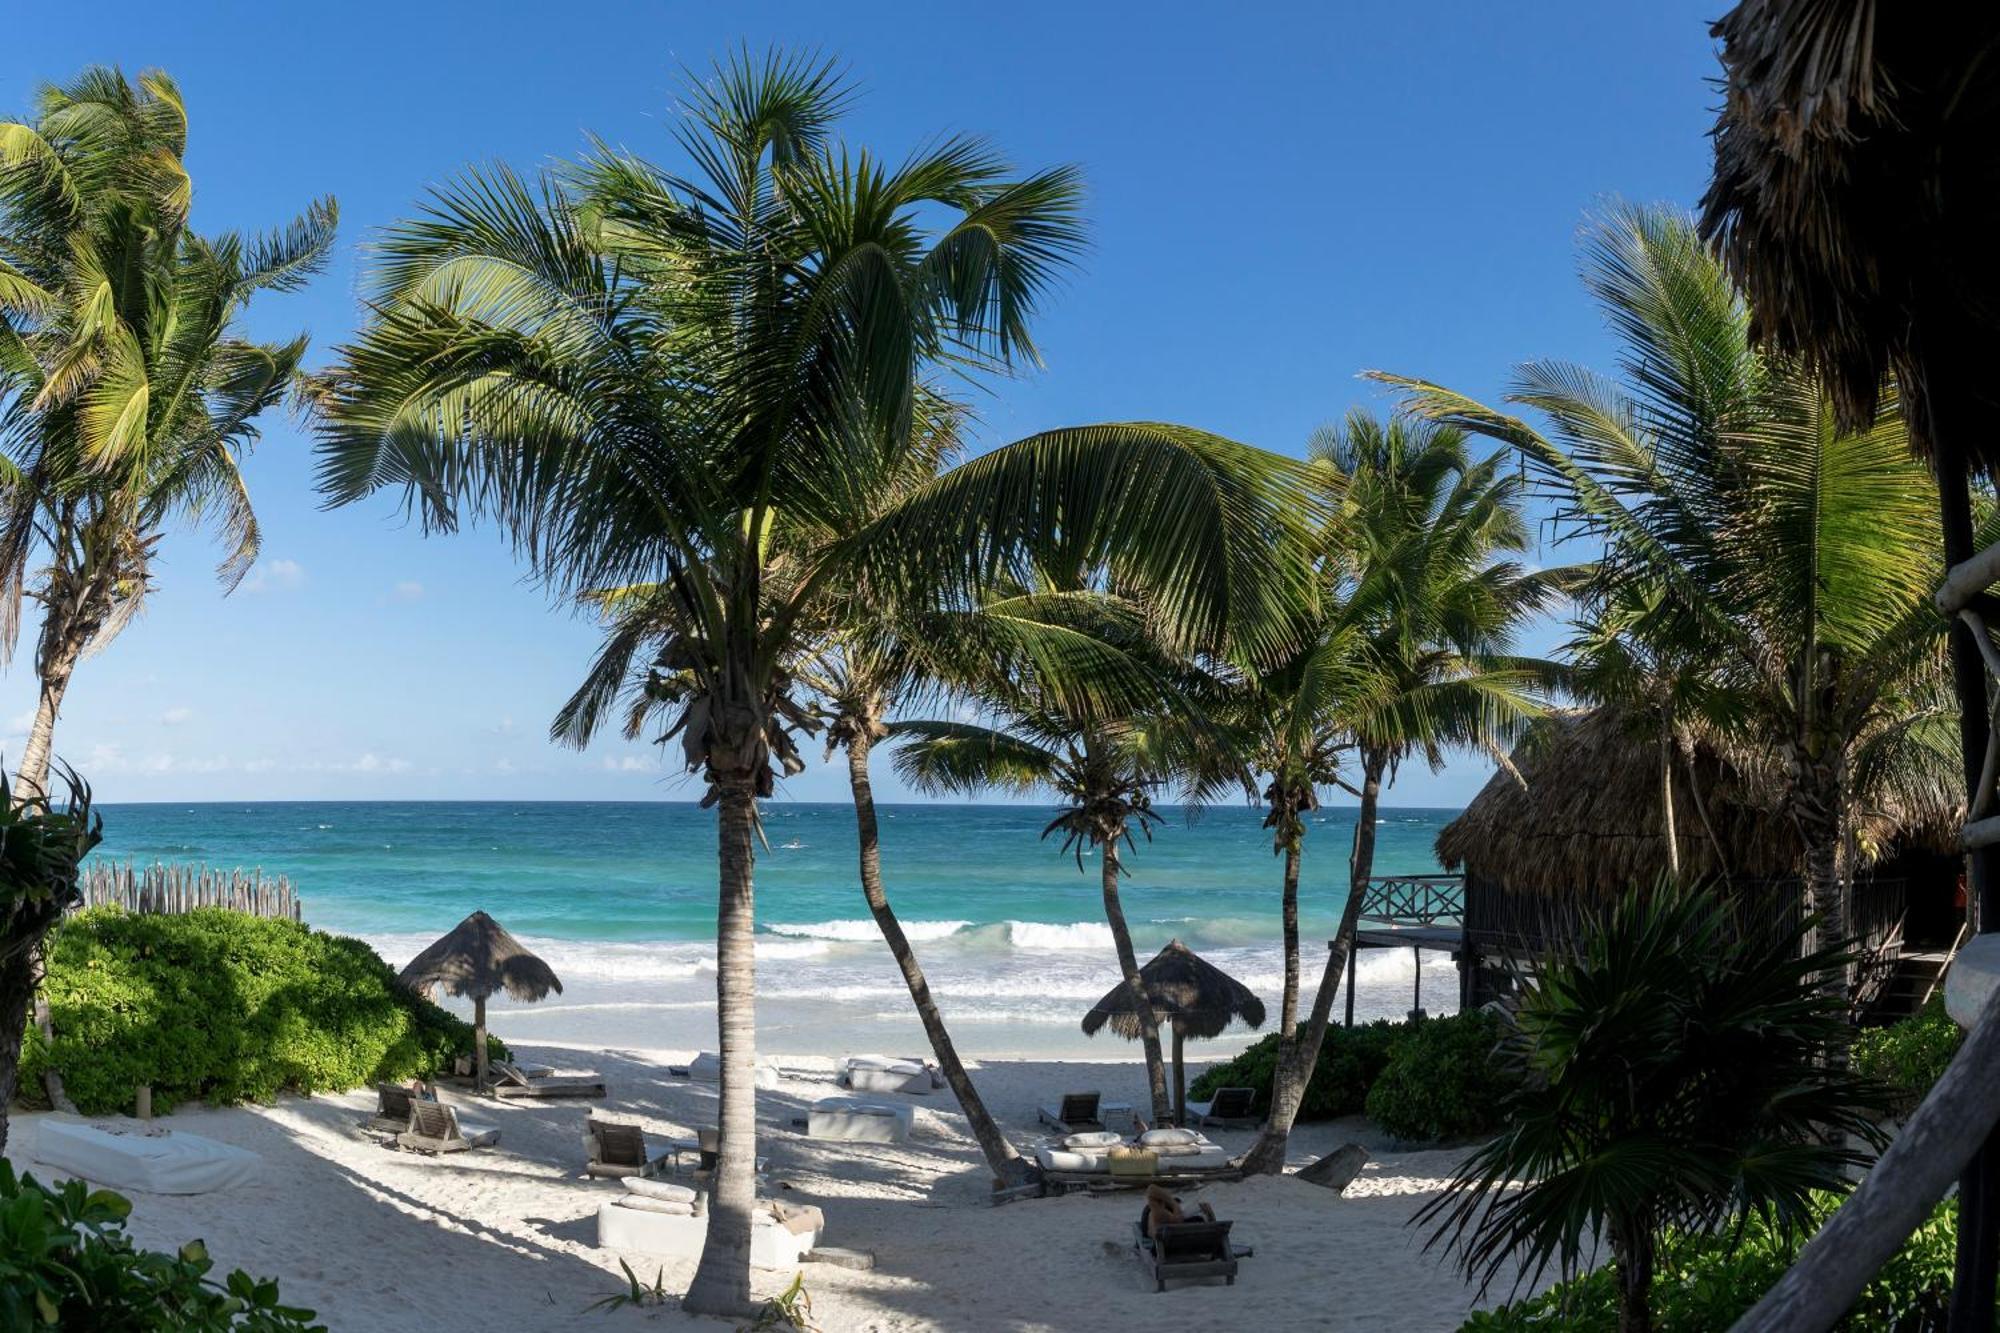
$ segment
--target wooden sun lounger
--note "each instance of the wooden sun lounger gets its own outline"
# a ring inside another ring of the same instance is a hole
[[[1038,1120],[1065,1134],[1083,1132],[1101,1131],[1105,1128],[1100,1118],[1102,1094],[1098,1092],[1064,1094],[1058,1107],[1038,1107]]]
[[[468,1136],[464,1133],[453,1109],[436,1101],[412,1100],[410,1119],[406,1129],[396,1135],[394,1142],[398,1148],[434,1155],[475,1149],[498,1143],[498,1129],[485,1130]]]
[[[437,1101],[435,1086],[423,1084],[421,1091],[416,1091],[404,1084],[377,1083],[378,1105],[376,1112],[365,1124],[366,1128],[380,1132],[399,1133],[408,1127],[412,1101],[417,1100]]]
[[[1170,1223],[1160,1227],[1155,1237],[1147,1238],[1142,1222],[1134,1222],[1134,1252],[1154,1279],[1156,1293],[1165,1291],[1167,1282],[1221,1276],[1232,1286],[1238,1271],[1239,1249],[1229,1242],[1230,1221],[1203,1221]]]
[[[664,1171],[674,1155],[671,1149],[655,1157],[648,1155],[644,1133],[638,1126],[601,1121],[593,1118],[586,1121],[586,1135],[589,1142],[589,1158],[585,1170],[589,1176],[604,1178],[619,1178],[631,1176],[653,1177]]]
[[[1263,1119],[1253,1111],[1257,1092],[1250,1088],[1221,1088],[1216,1090],[1211,1100],[1205,1103],[1190,1102],[1187,1106],[1190,1125],[1197,1128],[1211,1126],[1226,1128],[1257,1128]]]
[[[588,1098],[605,1098],[608,1094],[606,1084],[594,1075],[562,1077],[532,1077],[514,1064],[501,1062],[492,1066],[494,1096],[505,1098],[581,1097]]]

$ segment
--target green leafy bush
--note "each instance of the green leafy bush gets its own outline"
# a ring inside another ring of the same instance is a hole
[[[1707,1237],[1668,1233],[1659,1249],[1651,1301],[1656,1333],[1704,1333],[1729,1327],[1787,1271],[1812,1228],[1789,1236],[1761,1218],[1752,1217],[1739,1240],[1733,1232]],[[1857,1333],[1911,1333],[1943,1326],[1951,1287],[1956,1236],[1956,1199],[1945,1201],[1873,1279],[1839,1328]],[[1569,1333],[1614,1333],[1618,1326],[1618,1300],[1615,1271],[1608,1265],[1553,1287],[1542,1295],[1470,1316],[1460,1333],[1517,1333],[1559,1329]],[[1839,1203],[1838,1195],[1818,1194],[1813,1226]]]
[[[1301,1121],[1322,1120],[1361,1113],[1367,1091],[1387,1064],[1402,1025],[1379,1021],[1352,1028],[1329,1026],[1298,1117]],[[1233,1059],[1205,1070],[1190,1087],[1189,1098],[1206,1101],[1220,1087],[1248,1087],[1256,1090],[1256,1112],[1266,1113],[1278,1056],[1279,1037],[1274,1034],[1255,1043]]]
[[[91,1191],[77,1180],[46,1188],[30,1175],[16,1176],[11,1165],[0,1159],[0,1326],[13,1331],[46,1328],[93,1333],[155,1333],[166,1328],[191,1333],[325,1333],[311,1310],[282,1306],[276,1281],[257,1281],[238,1269],[219,1284],[206,1276],[213,1265],[200,1241],[192,1241],[175,1254],[138,1250],[123,1229],[130,1202],[110,1190]]]
[[[1892,1091],[1898,1111],[1907,1112],[1923,1099],[1955,1055],[1963,1039],[1963,1030],[1947,1015],[1941,995],[1933,996],[1920,1013],[1890,1026],[1864,1031],[1856,1037],[1851,1053],[1855,1072],[1886,1085]]]
[[[1365,1108],[1368,1117],[1387,1133],[1399,1139],[1417,1141],[1461,1138],[1490,1131],[1501,1122],[1503,1103],[1518,1085],[1518,1076],[1493,1057],[1501,1032],[1500,1020],[1481,1010],[1449,1017],[1418,1020],[1401,1031],[1387,1065],[1366,1093]]]
[[[471,1047],[471,1026],[397,985],[393,971],[367,944],[291,923],[211,907],[179,915],[128,914],[111,908],[81,912],[49,936],[46,986],[57,1036],[51,1044],[33,1038],[22,1067],[31,1078],[51,1063],[62,1073],[67,1092],[87,1115],[130,1109],[137,1084],[151,1084],[155,1108],[165,1110],[182,1101],[269,1100],[282,1090],[309,1092],[434,1075]]]

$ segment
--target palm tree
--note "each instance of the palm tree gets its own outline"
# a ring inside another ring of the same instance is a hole
[[[1263,567],[1298,495],[1292,469],[1270,456],[1181,428],[1140,424],[1051,432],[977,458],[883,508],[878,497],[902,472],[931,369],[970,374],[1034,358],[1028,327],[1039,300],[1080,244],[1076,174],[1067,168],[1020,176],[982,142],[953,137],[893,167],[833,137],[849,92],[831,62],[778,55],[758,64],[739,58],[690,91],[689,117],[677,137],[695,172],[682,176],[602,147],[572,167],[527,178],[502,168],[467,173],[382,239],[368,326],[320,385],[322,490],[336,504],[397,487],[428,530],[453,530],[463,509],[496,519],[554,592],[618,601],[654,589],[639,640],[672,644],[655,689],[676,712],[668,734],[718,810],[717,1014],[722,1073],[720,1160],[706,1247],[684,1303],[692,1312],[746,1311],[754,1149],[753,873],[757,802],[801,765],[796,736],[815,725],[794,673],[840,599],[883,608],[968,604],[988,582],[1085,549],[1111,552],[1165,596],[1162,614],[1206,633],[1216,618],[1284,600]],[[612,669],[593,699],[615,699],[623,672]]]
[[[0,521],[0,653],[12,653],[24,595],[43,608],[36,652],[37,709],[19,766],[18,796],[43,795],[57,718],[79,659],[109,642],[141,608],[153,585],[153,557],[166,528],[177,521],[214,522],[227,545],[219,576],[232,589],[257,559],[260,534],[238,463],[258,434],[257,419],[291,389],[306,343],[258,344],[241,336],[240,315],[255,292],[296,288],[321,266],[332,242],[337,210],[329,198],[269,237],[199,236],[187,226],[193,186],[181,164],[188,123],[179,90],[163,72],[142,73],[136,87],[115,70],[91,69],[66,86],[43,88],[34,122],[0,124],[0,447],[7,455],[4,521]]]
[[[1629,386],[1613,385],[1577,367],[1539,362],[1523,367],[1507,399],[1544,414],[1553,434],[1434,385],[1399,378],[1413,411],[1512,443],[1559,501],[1564,532],[1603,540],[1607,553],[1589,600],[1607,606],[1641,586],[1657,605],[1636,638],[1684,663],[1708,663],[1700,688],[1718,696],[1743,742],[1774,750],[1785,761],[1784,809],[1800,832],[1807,909],[1818,916],[1826,942],[1849,938],[1850,852],[1859,804],[1855,757],[1872,735],[1908,731],[1909,718],[1933,706],[1944,668],[1944,635],[1928,594],[1942,572],[1932,479],[1912,458],[1893,394],[1885,392],[1869,429],[1843,432],[1821,383],[1798,364],[1753,349],[1745,305],[1686,217],[1668,210],[1620,208],[1605,219],[1589,241],[1587,281],[1622,340]]]
[[[1384,424],[1359,411],[1315,442],[1315,453],[1343,482],[1344,559],[1327,572],[1339,585],[1324,602],[1339,606],[1337,621],[1322,632],[1316,671],[1328,684],[1299,716],[1310,721],[1301,736],[1323,727],[1345,737],[1357,759],[1359,798],[1346,904],[1306,1024],[1278,1059],[1269,1121],[1242,1163],[1246,1172],[1281,1172],[1288,1138],[1316,1062],[1372,872],[1377,811],[1382,790],[1403,760],[1420,756],[1436,770],[1452,748],[1494,752],[1542,707],[1542,698],[1556,674],[1550,664],[1511,655],[1512,636],[1526,616],[1542,608],[1574,576],[1570,570],[1531,571],[1503,556],[1528,548],[1520,482],[1501,471],[1499,456],[1475,463],[1466,452],[1464,432],[1396,418]]]
[[[1413,1219],[1437,1224],[1431,1242],[1448,1244],[1469,1274],[1489,1284],[1511,1259],[1531,1285],[1552,1265],[1573,1277],[1600,1236],[1608,1242],[1618,1274],[1619,1333],[1647,1333],[1654,1256],[1665,1229],[1709,1233],[1756,1213],[1790,1230],[1813,1225],[1813,1191],[1850,1189],[1849,1171],[1866,1164],[1887,1138],[1875,1118],[1887,1106],[1881,1089],[1828,1070],[1824,1056],[1843,1041],[1845,1005],[1813,987],[1814,975],[1838,968],[1837,959],[1805,947],[1797,928],[1777,939],[1731,928],[1729,900],[1664,884],[1656,893],[1625,895],[1567,952],[1541,964],[1495,1056],[1521,1075],[1504,1131],[1466,1160],[1447,1188]]]

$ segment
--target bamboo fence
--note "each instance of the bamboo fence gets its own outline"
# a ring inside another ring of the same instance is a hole
[[[128,863],[96,861],[87,865],[81,878],[82,908],[114,905],[135,913],[181,913],[205,907],[220,907],[268,918],[302,920],[300,898],[287,876],[268,876],[261,870],[223,869],[200,865],[154,863],[140,868]]]

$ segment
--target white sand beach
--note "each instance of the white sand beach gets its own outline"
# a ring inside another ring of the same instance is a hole
[[[1292,1140],[1295,1167],[1352,1140],[1365,1143],[1375,1158],[1344,1195],[1288,1178],[1213,1185],[1196,1192],[1256,1248],[1234,1286],[1189,1284],[1156,1295],[1129,1251],[1137,1195],[1058,1197],[991,1206],[988,1175],[948,1091],[907,1098],[918,1109],[910,1142],[891,1145],[815,1143],[787,1124],[817,1098],[833,1094],[833,1058],[779,1058],[783,1083],[759,1094],[760,1151],[770,1156],[771,1191],[824,1209],[827,1244],[875,1253],[874,1271],[804,1265],[817,1323],[829,1333],[869,1330],[1020,1333],[1087,1328],[1099,1333],[1179,1328],[1452,1330],[1474,1296],[1405,1223],[1450,1171],[1463,1150],[1393,1152],[1359,1120],[1302,1126]],[[596,1209],[620,1184],[583,1177],[582,1122],[592,1109],[641,1123],[654,1136],[683,1136],[714,1122],[716,1089],[667,1074],[693,1052],[521,1046],[522,1058],[601,1072],[611,1087],[606,1101],[495,1102],[446,1089],[444,1099],[502,1132],[496,1148],[434,1159],[389,1150],[359,1128],[375,1104],[371,1093],[284,1099],[272,1107],[182,1108],[165,1124],[255,1151],[263,1160],[253,1180],[221,1192],[184,1198],[133,1193],[132,1233],[156,1248],[204,1238],[220,1266],[279,1278],[288,1301],[313,1307],[336,1333],[565,1328],[730,1327],[660,1309],[584,1314],[585,1306],[622,1286],[621,1257],[649,1282],[663,1266],[668,1291],[684,1289],[693,1266],[596,1248]],[[1113,1100],[1143,1101],[1143,1066],[1132,1062],[1004,1061],[973,1067],[983,1094],[1019,1145],[1038,1141],[1034,1107],[1064,1090],[1098,1088]],[[9,1157],[32,1171],[43,1114],[14,1118]],[[757,1270],[757,1293],[776,1294],[793,1274]],[[1233,1150],[1248,1146],[1249,1133],[1211,1132]]]

